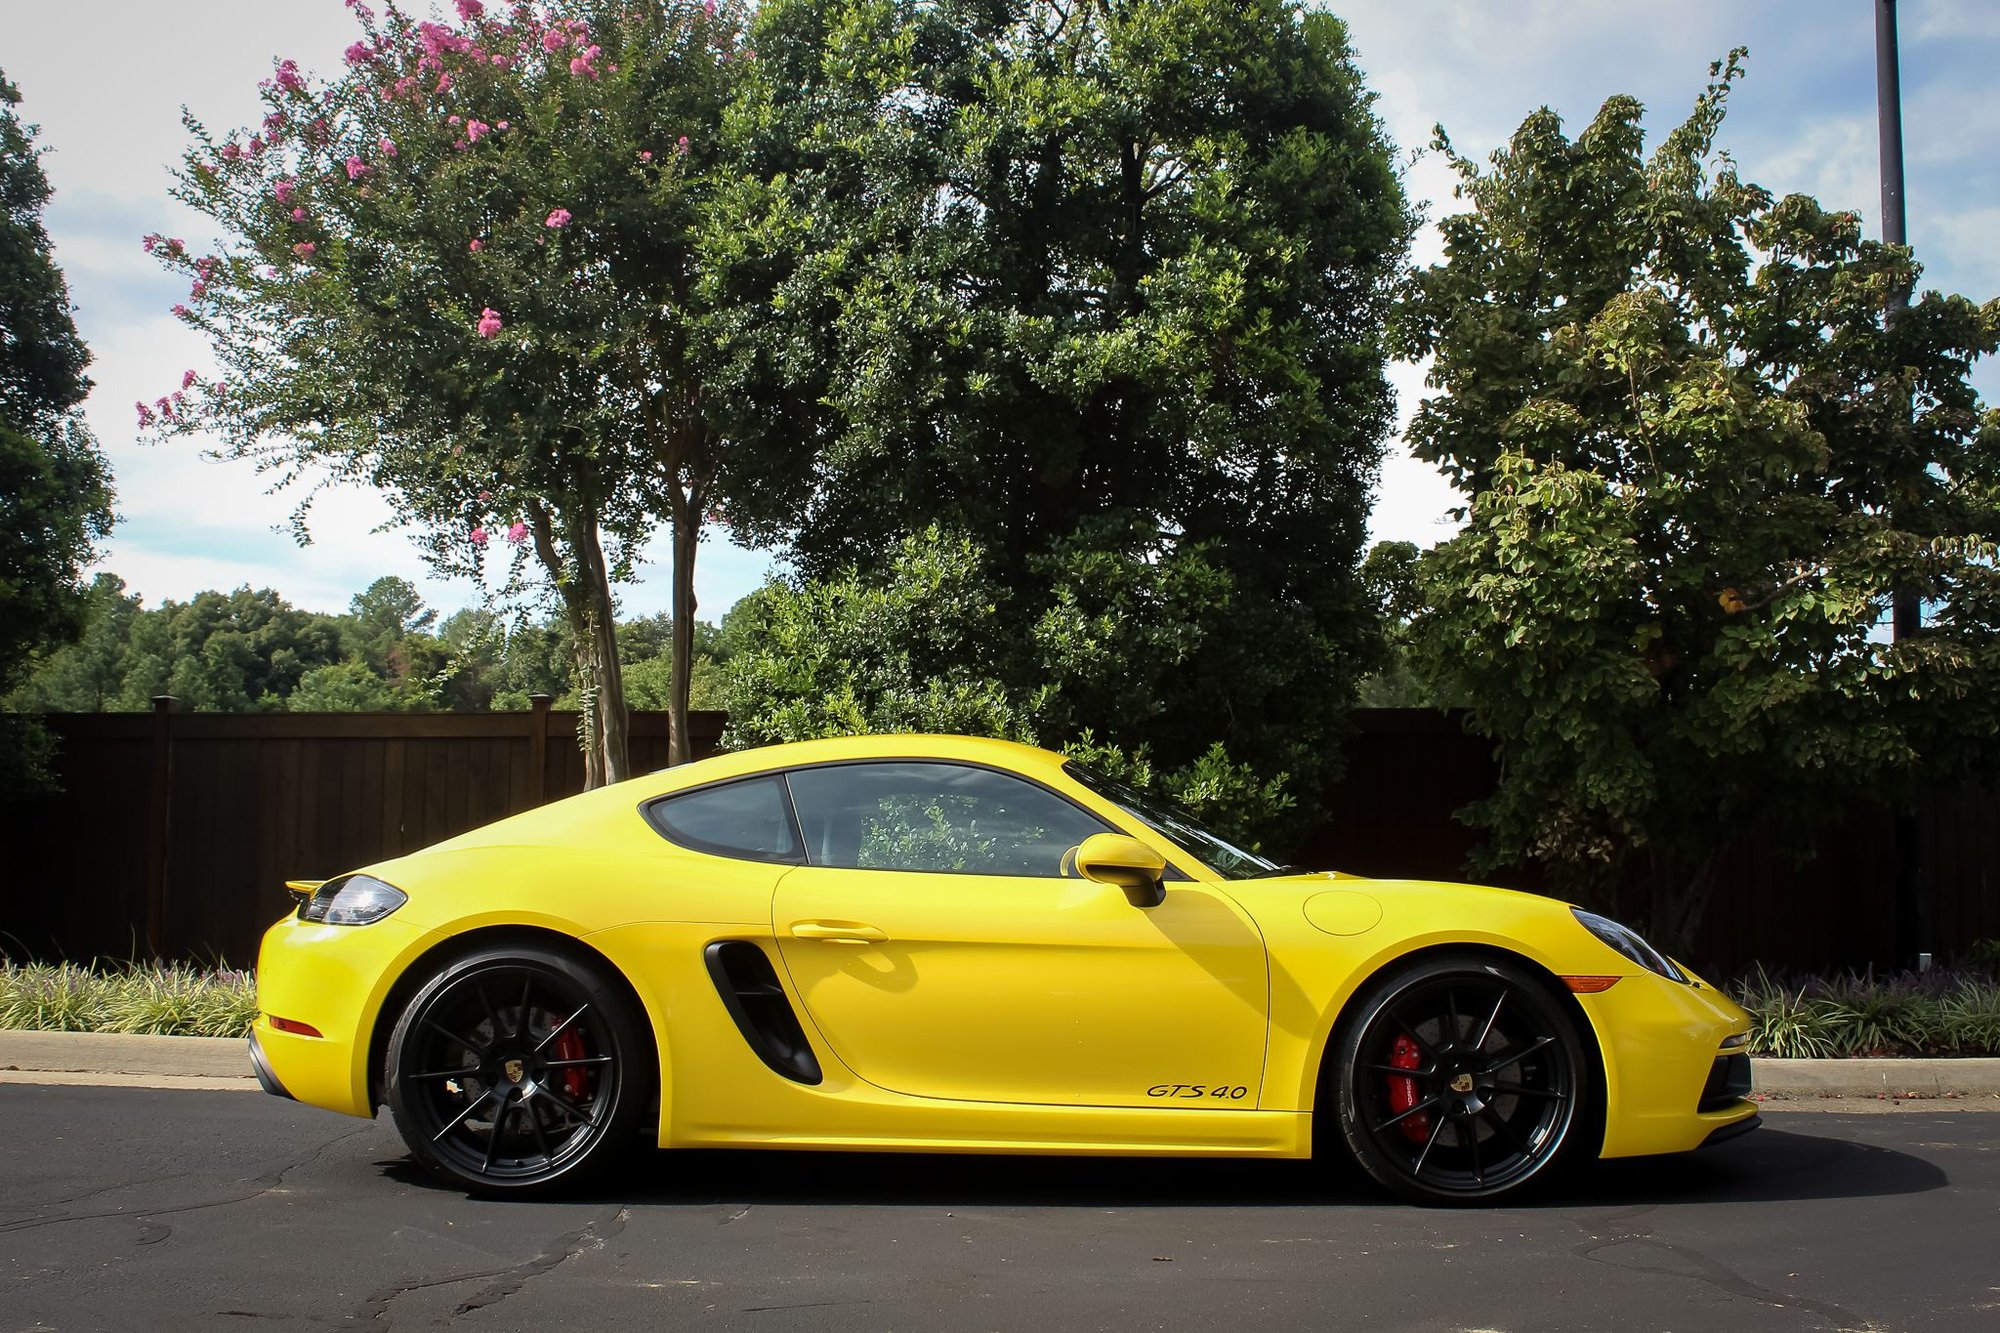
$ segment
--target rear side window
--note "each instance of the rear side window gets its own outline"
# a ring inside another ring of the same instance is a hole
[[[673,842],[690,849],[714,855],[768,862],[793,863],[803,860],[782,781],[774,776],[764,776],[666,797],[647,806],[646,816],[656,829]]]
[[[945,762],[846,763],[792,771],[788,780],[813,865],[826,867],[1057,878],[1067,849],[1108,828],[1101,821],[1048,790],[1017,777],[986,769]]]

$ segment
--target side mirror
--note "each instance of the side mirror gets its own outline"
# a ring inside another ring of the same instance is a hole
[[[1089,836],[1075,851],[1076,872],[1087,879],[1120,887],[1134,907],[1149,908],[1162,904],[1165,894],[1163,877],[1166,866],[1160,854],[1130,836],[1106,833]]]

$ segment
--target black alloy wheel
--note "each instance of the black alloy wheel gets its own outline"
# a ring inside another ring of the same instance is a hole
[[[1345,1031],[1338,1064],[1340,1129],[1354,1158],[1377,1182],[1410,1199],[1429,1204],[1489,1203],[1547,1176],[1572,1143],[1590,1083],[1576,1027],[1547,986],[1516,966],[1484,958],[1446,956],[1394,973],[1364,995]]]
[[[449,1182],[480,1194],[522,1196],[546,1192],[593,1174],[628,1145],[650,1094],[654,1060],[630,999],[593,966],[552,949],[518,943],[476,952],[452,961],[414,995],[395,1026],[388,1049],[388,1099],[397,1128],[420,1164]]]

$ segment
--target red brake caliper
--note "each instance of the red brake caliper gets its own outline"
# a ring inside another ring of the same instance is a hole
[[[1407,1077],[1391,1076],[1387,1079],[1389,1104],[1393,1113],[1402,1114],[1418,1104],[1419,1096],[1416,1080]],[[1395,1040],[1388,1063],[1395,1068],[1414,1070],[1422,1067],[1421,1049],[1409,1035],[1400,1033]],[[1428,1141],[1430,1130],[1429,1112],[1418,1112],[1400,1120],[1399,1125],[1406,1138],[1420,1144]]]
[[[587,1057],[587,1050],[581,1034],[571,1027],[558,1034],[555,1044],[556,1058],[560,1060],[579,1060]],[[587,1072],[583,1066],[570,1065],[561,1070],[563,1084],[566,1092],[574,1100],[581,1101],[588,1093]]]

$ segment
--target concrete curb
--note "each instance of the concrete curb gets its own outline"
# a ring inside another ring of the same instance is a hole
[[[1758,1093],[1789,1098],[1844,1097],[1938,1098],[1943,1097],[2000,1097],[2000,1058],[1934,1059],[1900,1058],[1864,1059],[1791,1059],[1753,1058],[1753,1085]]]
[[[241,1038],[168,1037],[120,1034],[0,1030],[0,1070],[212,1079],[254,1078],[246,1041]]]
[[[214,1079],[253,1079],[246,1043],[242,1039],[140,1036],[116,1034],[0,1030],[0,1071]],[[1944,1059],[1756,1059],[1752,1063],[1756,1093],[1788,1101],[1829,1098],[2000,1098],[2000,1058]]]

